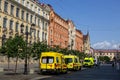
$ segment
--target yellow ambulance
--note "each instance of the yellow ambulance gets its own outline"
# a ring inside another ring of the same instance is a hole
[[[86,67],[90,67],[94,66],[94,58],[90,57],[85,57],[84,59],[83,66]]]
[[[67,73],[67,65],[65,64],[64,55],[60,53],[54,52],[43,52],[41,53],[40,62],[40,69],[41,73],[49,72],[50,73],[62,73],[60,72],[64,73]]]
[[[68,70],[81,70],[82,64],[81,64],[78,56],[72,55],[65,55],[64,58],[65,58],[65,62],[67,65]]]

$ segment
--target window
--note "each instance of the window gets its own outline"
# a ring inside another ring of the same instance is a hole
[[[0,10],[1,8],[1,0],[0,1]]]
[[[47,30],[47,23],[45,23],[45,30]]]
[[[46,63],[44,64],[49,63],[53,63],[54,61],[54,57],[48,57],[50,56],[46,57],[42,57],[42,63]]]
[[[59,59],[60,58],[56,57],[56,63],[59,63]]]
[[[65,58],[65,62],[66,64],[71,63],[73,62],[72,58]]]
[[[29,2],[27,2],[26,6],[29,8]]]
[[[34,37],[36,37],[36,30],[34,30]]]
[[[16,8],[16,17],[19,17],[19,8]]]
[[[37,36],[39,39],[39,30]]]
[[[21,33],[23,33],[24,29],[23,25],[22,27],[21,25]]]
[[[31,4],[31,8],[33,12],[33,4]]]
[[[9,11],[7,11],[8,9],[8,2],[5,2],[4,5],[4,11],[7,12]]]
[[[19,24],[20,23],[16,22],[16,26],[15,31],[18,32],[18,28]]]
[[[77,63],[78,62],[77,58],[74,58],[74,62]]]
[[[45,12],[43,12],[43,17],[45,14]]]
[[[90,60],[84,60],[84,62],[90,62]]]
[[[33,17],[33,15],[31,15],[30,19],[30,23],[32,23]]]
[[[29,14],[30,13],[26,13],[26,20],[28,23]]]
[[[11,9],[10,14],[13,15],[15,14],[13,13],[14,11],[14,6],[12,5],[11,4]]]
[[[44,30],[44,20],[42,23],[42,30]]]
[[[40,14],[40,9],[38,9],[38,14]]]
[[[10,20],[10,30],[12,30],[13,26],[13,22],[14,21]]]
[[[40,19],[38,19],[38,25],[40,28]]]
[[[3,21],[3,28],[6,28],[7,26],[7,18],[4,18]]]
[[[22,4],[24,5],[25,4],[25,0],[22,0]]]
[[[36,12],[37,11],[37,7],[35,7],[34,11]]]
[[[44,42],[44,32],[42,32],[42,39]]]
[[[37,19],[35,15],[35,17],[35,23],[36,25],[36,21]]]
[[[45,33],[45,40],[47,40],[47,33]]]
[[[26,32],[28,32],[28,26],[26,26]]]
[[[25,20],[24,19],[24,11],[22,9],[21,19]]]
[[[20,2],[20,0],[15,0],[18,2]]]

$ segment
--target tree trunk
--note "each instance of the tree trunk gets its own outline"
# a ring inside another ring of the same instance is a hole
[[[8,69],[9,71],[10,61],[10,57],[8,55]]]
[[[28,64],[27,62],[28,66],[28,70],[30,71],[30,67],[29,63],[30,61],[30,57],[28,57]]]
[[[16,75],[17,68],[18,56],[17,54],[16,61],[15,69],[15,73]]]

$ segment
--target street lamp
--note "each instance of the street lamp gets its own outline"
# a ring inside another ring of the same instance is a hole
[[[26,33],[26,47],[25,60],[24,69],[24,73],[25,75],[28,74],[27,65],[27,57],[28,59],[27,54],[27,49],[28,37],[28,31],[26,31],[25,35]]]
[[[27,67],[28,60],[28,56],[27,53],[28,49],[27,51],[28,41],[28,34],[29,36],[32,32],[33,31],[29,32],[28,31],[27,29],[25,34],[26,36],[26,48],[25,59],[24,70],[24,74],[27,75],[28,73],[28,67],[27,69],[28,65]],[[36,24],[31,24],[31,29],[33,25],[34,27],[35,25]],[[21,27],[24,27],[24,25],[21,25]]]

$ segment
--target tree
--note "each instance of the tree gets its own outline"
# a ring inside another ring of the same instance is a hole
[[[99,58],[98,59],[103,62],[104,60],[104,56],[99,56]]]
[[[8,68],[9,70],[10,57],[13,57],[13,53],[12,46],[13,45],[12,42],[12,38],[9,38],[4,44],[1,48],[1,51],[2,55],[3,55],[7,56],[8,60]]]
[[[39,43],[34,43],[32,47],[32,52],[34,53],[33,56],[37,58],[35,59],[39,59],[41,54],[41,52],[43,52],[47,50],[47,45],[46,44],[42,42],[37,42]]]
[[[22,53],[24,53],[19,51],[21,49],[23,52],[25,48],[25,42],[21,36],[14,36],[16,37],[12,38],[7,39],[7,40],[3,46],[2,46],[1,50],[3,55],[6,55],[8,59],[8,70],[9,68],[10,57],[12,57],[16,58],[15,72],[16,73],[17,68],[17,64],[19,56],[23,54],[19,54]]]
[[[36,42],[38,43],[34,43],[31,47],[32,47],[32,49],[31,53],[34,53],[32,55],[35,59],[36,60],[40,59],[41,53],[47,51],[49,51],[48,46],[45,42]],[[41,62],[39,62],[38,67],[40,63]]]
[[[105,62],[109,62],[110,60],[111,59],[107,56],[104,56],[104,60]]]
[[[16,74],[17,66],[18,58],[25,53],[22,51],[26,51],[24,50],[25,48],[25,42],[22,37],[23,36],[15,36],[12,41],[12,45],[13,43],[12,48],[13,52],[12,50],[14,56],[12,56],[16,58],[15,72]]]

